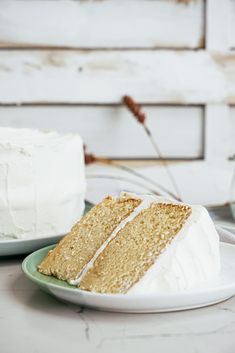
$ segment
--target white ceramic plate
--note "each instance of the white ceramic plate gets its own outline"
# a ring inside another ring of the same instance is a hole
[[[10,256],[24,254],[28,254],[36,250],[49,245],[53,244],[61,239],[63,235],[55,235],[57,236],[43,237],[39,238],[21,239],[17,239],[1,240],[0,243],[0,257],[3,256]]]
[[[234,232],[235,232],[235,223],[223,221],[215,221],[214,223],[220,227],[224,228],[229,231]]]
[[[220,227],[226,228],[228,230],[235,231],[235,219],[234,219],[229,205],[221,205],[223,206],[219,206],[209,207],[207,208],[216,226],[217,225]]]
[[[175,311],[196,308],[206,306],[220,302],[235,295],[235,245],[221,243],[220,246],[221,251],[222,269],[221,273],[218,279],[192,290],[172,293],[157,293],[153,295],[114,295],[100,294],[82,291],[66,283],[68,282],[58,280],[53,277],[40,274],[37,270],[37,266],[47,253],[52,247],[48,247],[37,251],[27,257],[24,261],[22,267],[24,272],[28,278],[40,286],[40,288],[60,299],[76,304],[89,307],[100,310],[120,312],[138,313]]]

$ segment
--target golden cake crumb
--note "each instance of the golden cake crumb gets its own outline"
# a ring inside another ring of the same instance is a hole
[[[150,207],[141,211],[134,219],[126,224],[108,244],[95,261],[93,265],[81,279],[79,286],[80,289],[102,293],[126,293],[145,273],[155,261],[157,257],[179,232],[191,213],[191,207],[177,204],[152,203]]]
[[[96,252],[103,243],[110,235],[120,222],[130,215],[135,208],[141,203],[141,199],[133,198],[126,194],[116,200],[109,196],[107,197],[100,203],[91,209],[86,215],[82,217],[80,221],[73,226],[70,233],[66,235],[52,251],[49,251],[47,256],[43,260],[38,267],[38,271],[46,275],[52,275],[63,280],[74,280],[80,271],[81,272],[86,264],[90,261]]]

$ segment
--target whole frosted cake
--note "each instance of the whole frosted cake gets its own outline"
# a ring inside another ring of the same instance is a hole
[[[77,219],[82,215],[84,208],[85,183],[83,143],[79,135],[73,134],[61,135],[55,132],[45,132],[29,129],[0,128],[0,239],[13,238],[45,237],[53,235],[66,234]]]
[[[218,275],[220,268],[219,238],[209,214],[203,206],[192,206],[161,198],[145,195],[122,194],[119,198],[107,197],[87,213],[46,257],[37,268],[41,273],[54,276],[77,286],[83,290],[101,293],[154,293],[158,291],[171,291],[188,289],[214,278]]]

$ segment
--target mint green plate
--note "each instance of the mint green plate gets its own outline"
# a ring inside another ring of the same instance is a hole
[[[45,291],[64,301],[101,310],[109,311],[137,313],[146,312],[160,312],[184,310],[201,307],[217,303],[229,298],[235,294],[235,246],[230,244],[220,243],[221,262],[222,267],[220,276],[215,280],[207,283],[191,290],[178,292],[158,292],[150,294],[100,294],[80,290],[76,287],[69,285],[67,282],[59,280],[51,276],[47,276],[40,274],[37,270],[37,266],[47,254],[55,245],[46,247],[36,251],[27,257],[23,262],[22,267],[23,271],[27,277]]]
[[[52,286],[53,285],[65,288],[69,288],[71,290],[76,290],[76,287],[70,285],[65,281],[59,280],[52,276],[48,276],[44,275],[37,271],[37,267],[48,253],[52,249],[57,245],[53,244],[55,245],[48,246],[34,252],[28,256],[26,258],[23,262],[22,265],[22,269],[24,273],[25,273],[27,277],[38,285],[44,290],[49,291],[49,289],[48,285]]]

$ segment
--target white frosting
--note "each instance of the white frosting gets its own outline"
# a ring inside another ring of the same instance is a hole
[[[0,239],[42,237],[67,233],[84,211],[85,180],[83,147],[83,143],[79,135],[73,134],[61,135],[55,132],[41,132],[36,130],[26,129],[0,128]]]
[[[161,291],[173,291],[189,289],[199,284],[207,281],[216,277],[220,270],[219,237],[216,231],[213,223],[206,209],[201,206],[191,206],[192,210],[191,214],[182,228],[170,245],[165,248],[161,255],[158,256],[155,262],[144,275],[128,292],[128,294],[155,293]],[[147,195],[137,195],[131,194],[132,197],[141,198],[142,202],[125,220],[121,222],[106,241],[102,245],[91,260],[78,275],[75,281],[69,282],[75,285],[79,283],[90,268],[93,266],[94,262],[107,245],[126,224],[132,220],[144,209],[148,208],[152,202],[181,204],[169,199]]]
[[[163,291],[174,291],[190,289],[201,283],[206,282],[218,276],[220,269],[219,238],[214,225],[206,209],[201,206],[192,206],[192,213],[181,230],[173,240],[171,244],[165,248],[161,255],[157,258],[154,265],[152,265],[142,278],[128,291],[128,294],[141,293],[153,293]]]

